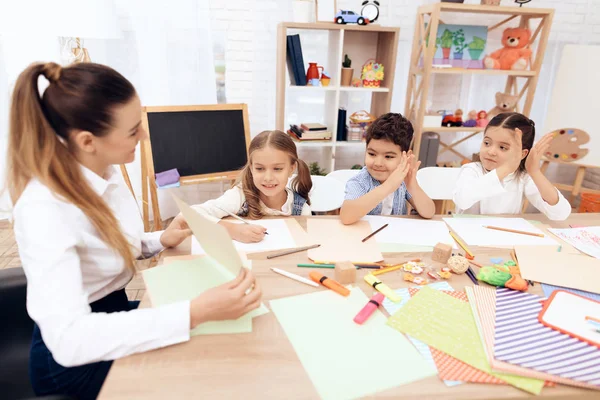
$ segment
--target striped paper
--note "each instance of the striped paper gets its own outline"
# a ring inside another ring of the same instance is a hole
[[[600,387],[600,349],[547,327],[540,323],[537,318],[542,308],[541,297],[531,294],[498,287],[496,294],[496,323],[494,357],[498,360],[558,376]]]

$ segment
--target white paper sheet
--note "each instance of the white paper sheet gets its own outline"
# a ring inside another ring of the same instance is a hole
[[[390,224],[386,228],[376,234],[373,238],[379,243],[398,243],[407,245],[424,246],[434,247],[438,243],[452,244],[456,249],[456,244],[449,233],[449,229],[443,221],[434,221],[418,219],[399,218],[376,216],[366,216],[362,219],[369,221],[373,231],[378,229],[385,224]]]
[[[560,246],[557,242],[547,234],[543,237],[539,237],[484,228],[484,226],[493,226],[535,233],[545,234],[540,230],[522,218],[444,218],[444,220],[453,231],[469,245],[476,246],[501,247],[512,247],[516,245],[529,246]]]
[[[593,227],[572,228],[566,229],[549,229],[547,230],[558,237],[571,245],[580,251],[595,258],[600,259],[600,226]]]

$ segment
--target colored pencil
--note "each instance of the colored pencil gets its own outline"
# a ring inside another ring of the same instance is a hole
[[[501,231],[513,233],[526,235],[540,237],[544,237],[544,234],[524,231],[516,230],[500,227],[492,226],[483,226],[484,228]]]
[[[476,266],[476,267],[483,268],[483,265],[478,263],[479,262],[475,262],[474,260],[469,260],[469,264],[470,263]]]
[[[235,214],[223,209],[223,208],[220,207],[215,205],[215,207],[224,212],[228,214],[229,216],[242,222],[245,224],[252,225],[251,223],[242,218]],[[265,235],[269,233],[265,231]]]
[[[314,245],[306,246],[288,250],[277,253],[270,255],[267,256],[267,259],[271,259],[282,256],[296,253],[315,248],[320,247],[320,244],[316,244]]]
[[[366,241],[379,232],[388,226],[389,224],[386,223],[386,224],[376,230],[363,239],[362,238],[362,242],[364,242]]]
[[[471,268],[470,266],[469,266],[466,272],[469,277],[475,285],[479,285],[478,281],[475,274]]]
[[[368,266],[372,266],[385,267],[390,266],[390,264],[380,263],[366,262],[354,261],[350,261],[352,264],[357,265]],[[337,262],[335,261],[314,260],[312,261],[316,264],[334,264]]]
[[[336,265],[332,264],[316,264],[304,263],[302,264],[297,264],[298,267],[309,268],[323,268],[334,269]]]
[[[450,234],[459,245],[470,257],[474,257],[473,253],[467,248],[466,244],[465,244],[451,231],[450,230]]]
[[[272,271],[302,283],[315,287],[319,287],[320,286],[316,283],[310,280],[306,279],[302,277],[288,272],[277,268],[271,268]]]

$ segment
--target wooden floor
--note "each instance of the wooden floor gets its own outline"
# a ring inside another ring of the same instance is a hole
[[[20,267],[21,263],[11,223],[6,220],[0,220],[0,269],[16,267]],[[130,300],[141,300],[145,292],[145,286],[140,272],[139,271],[126,288],[127,295]],[[137,269],[140,271],[155,265],[157,261],[154,259],[150,259],[137,262]],[[170,221],[165,221],[163,226],[167,226]]]

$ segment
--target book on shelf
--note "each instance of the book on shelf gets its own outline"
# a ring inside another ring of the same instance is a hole
[[[332,135],[330,131],[325,130],[313,131],[307,131],[301,128],[296,125],[290,125],[290,129],[286,132],[293,138],[299,141],[318,140],[331,140]]]
[[[303,123],[299,126],[305,131],[320,131],[327,130],[327,128],[326,126],[319,123]]]
[[[286,48],[288,71],[292,85],[302,86],[306,86],[306,72],[303,59],[301,44],[299,34],[287,35],[287,50]]]

